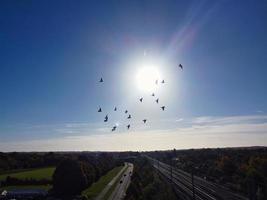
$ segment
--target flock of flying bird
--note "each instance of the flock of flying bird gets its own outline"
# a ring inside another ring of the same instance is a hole
[[[108,114],[107,114],[104,119],[104,122],[108,122]],[[115,131],[117,127],[117,125],[116,125],[112,127],[111,131]],[[178,67],[183,70],[183,65],[181,64],[179,64]],[[104,81],[102,77],[101,77],[99,81],[101,83],[105,82]],[[132,118],[131,114],[128,114],[128,115],[127,119],[131,119]],[[162,111],[166,110],[165,109],[165,105],[161,106]],[[131,125],[129,124],[126,126],[128,130],[130,129]],[[139,100],[142,104],[143,100],[143,97],[142,96]],[[158,97],[155,101],[158,105],[159,101],[159,98]],[[144,124],[147,122],[147,119],[144,119],[142,120]],[[102,112],[101,106],[98,110],[99,113]],[[156,86],[159,82],[159,80],[155,80],[155,81]],[[165,83],[164,79],[160,82],[163,84]],[[117,111],[117,107],[114,107],[114,111]],[[124,113],[127,114],[128,112],[128,110],[125,110]],[[154,94],[153,92],[151,96],[155,97],[155,93]]]

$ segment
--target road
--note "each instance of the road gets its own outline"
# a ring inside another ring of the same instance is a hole
[[[129,163],[127,163],[127,168],[126,170],[121,178],[120,182],[118,183],[113,192],[109,198],[108,200],[122,200],[124,197],[126,193],[126,191],[130,183],[131,179],[131,175],[133,171],[133,164]]]
[[[172,182],[175,189],[177,191],[183,196],[183,199],[209,200],[248,200],[248,199],[238,194],[232,192],[226,188],[219,185],[211,182],[199,177],[195,176],[194,177],[194,188],[195,198],[192,198],[193,196],[192,178],[191,174],[176,168],[171,168],[171,166],[169,165],[149,157],[148,157],[150,160],[153,166],[165,177],[171,182]]]
[[[125,165],[119,172],[106,186],[101,192],[95,199],[96,200],[102,200],[108,191],[120,176],[123,172],[128,166],[126,163]]]

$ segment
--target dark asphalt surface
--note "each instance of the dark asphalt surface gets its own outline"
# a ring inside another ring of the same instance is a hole
[[[109,198],[109,200],[121,200],[125,197],[126,191],[130,183],[131,179],[131,175],[133,171],[133,164],[129,163],[127,163],[127,169],[122,176],[119,183],[117,185],[113,192]]]

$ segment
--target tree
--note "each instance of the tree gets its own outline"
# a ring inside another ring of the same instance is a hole
[[[231,175],[230,176],[236,171],[236,167],[233,161],[230,157],[226,156],[223,156],[218,163],[218,167],[227,175]]]
[[[87,177],[83,169],[84,167],[82,163],[78,161],[68,159],[70,160],[65,160],[60,163],[56,169],[53,175],[53,189],[57,196],[68,196],[77,195],[81,193],[81,191],[87,187],[88,183]]]
[[[80,162],[81,168],[83,173],[86,177],[87,181],[87,186],[91,185],[96,179],[96,172],[93,166],[91,165],[87,162]]]

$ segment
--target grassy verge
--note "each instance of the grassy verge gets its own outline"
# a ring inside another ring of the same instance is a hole
[[[1,170],[0,175],[11,174],[20,172],[29,171],[33,170],[33,168],[27,168],[25,169],[18,169],[8,170],[2,171]]]
[[[6,190],[17,189],[42,189],[47,191],[52,188],[52,185],[18,185],[16,186],[8,186],[2,187],[1,186],[0,191]]]
[[[127,166],[123,171],[122,173],[115,182],[110,188],[104,196],[103,200],[107,200],[110,196],[121,179],[125,172],[128,168]]]
[[[84,196],[88,198],[89,199],[91,199],[97,196],[105,187],[119,172],[123,167],[122,165],[111,170],[105,175],[101,177],[98,181],[82,192],[82,196]]]
[[[52,180],[52,176],[54,172],[55,168],[56,167],[48,167],[46,168],[33,169],[31,170],[25,171],[12,173],[8,173],[0,175],[0,181],[3,180],[5,180],[7,176],[13,177],[19,179],[32,179],[39,180],[43,179]]]

